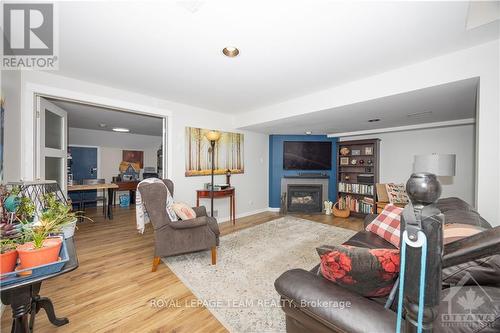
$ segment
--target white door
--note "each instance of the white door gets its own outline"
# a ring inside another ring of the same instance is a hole
[[[67,185],[67,112],[42,97],[37,97],[37,120],[38,126],[37,137],[38,141],[37,154],[37,179],[52,180],[57,181],[63,192],[66,193]]]

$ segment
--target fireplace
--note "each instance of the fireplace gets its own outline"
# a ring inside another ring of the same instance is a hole
[[[321,185],[305,184],[307,185],[295,185],[289,184],[287,187],[287,210],[290,212],[303,212],[307,213],[314,212],[322,212],[322,204],[323,186]]]

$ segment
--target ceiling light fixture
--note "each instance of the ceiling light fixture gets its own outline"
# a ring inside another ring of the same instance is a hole
[[[307,135],[311,135],[313,133],[310,131],[305,131],[306,136]]]
[[[373,122],[377,122],[381,120],[379,118],[376,118],[368,120],[368,122],[372,123]]]
[[[226,55],[228,57],[235,57],[239,55],[239,50],[235,47],[225,47],[222,51],[224,55]]]
[[[108,126],[104,123],[100,123],[99,126],[101,128],[105,128]]]
[[[116,132],[119,132],[126,133],[130,132],[130,130],[126,128],[113,128],[112,130]]]

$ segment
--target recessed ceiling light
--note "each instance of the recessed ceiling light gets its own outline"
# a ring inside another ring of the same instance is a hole
[[[306,136],[307,135],[311,135],[313,133],[310,131],[305,131]]]
[[[100,123],[99,126],[101,128],[105,128],[108,126],[104,123]]]
[[[371,119],[367,121],[371,123],[372,122],[377,122],[381,120],[378,118],[373,118],[375,119]]]
[[[116,132],[121,132],[125,133],[130,132],[130,130],[126,128],[113,128],[112,130]]]
[[[226,55],[228,57],[234,57],[238,56],[239,52],[239,50],[235,47],[225,47],[222,51],[224,55]]]

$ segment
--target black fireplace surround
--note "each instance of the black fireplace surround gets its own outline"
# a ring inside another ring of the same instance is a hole
[[[322,197],[323,185],[293,185],[291,184],[287,186],[287,208],[288,212],[305,212],[303,213],[322,212]]]

